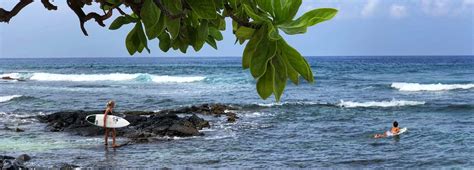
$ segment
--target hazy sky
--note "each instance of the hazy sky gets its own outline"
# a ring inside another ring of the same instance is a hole
[[[316,8],[325,7],[337,8],[340,12],[333,20],[319,24],[309,29],[306,34],[293,36],[285,36],[289,43],[306,56],[388,55],[474,55],[474,0],[303,0],[303,4],[300,9],[300,13]],[[123,27],[119,30],[112,31],[99,26],[93,20],[85,24],[90,36],[84,36],[80,29],[78,19],[63,0],[57,0],[53,3],[59,6],[58,11],[47,11],[40,2],[36,1],[25,8],[7,24],[0,22],[0,58],[21,57],[121,57],[128,56],[125,45],[125,37],[131,27]],[[201,51],[195,52],[191,47],[185,55],[177,50],[166,53],[159,51],[157,39],[148,43],[152,54],[144,53],[134,56],[241,56],[244,46],[234,44],[235,38],[228,23],[224,36],[225,40],[218,43],[219,50],[215,50],[206,45]],[[0,7],[10,10],[17,0],[1,0]],[[105,23],[109,24],[114,19],[110,19]],[[87,10],[97,10],[96,6]]]

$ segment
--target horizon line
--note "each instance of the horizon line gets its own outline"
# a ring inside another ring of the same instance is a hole
[[[0,59],[71,59],[92,58],[240,58],[243,56],[138,56],[140,57],[134,56],[116,56],[110,57],[106,56],[98,57],[88,57],[84,56],[86,57],[4,57],[6,58],[0,57]],[[320,55],[302,56],[305,57],[474,57],[474,54],[468,54],[464,55]]]

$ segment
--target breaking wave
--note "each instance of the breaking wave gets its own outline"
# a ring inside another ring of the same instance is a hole
[[[469,89],[474,88],[474,84],[440,84],[442,83],[434,84],[429,84],[409,83],[393,83],[392,82],[391,87],[399,90],[400,91],[413,91],[411,92],[420,91],[437,91],[456,90]]]
[[[425,103],[424,101],[420,102],[421,101],[409,101],[401,100],[381,101],[375,101],[363,102],[359,102],[345,101],[341,100],[341,102],[337,106],[349,108],[364,107],[394,107],[409,106],[424,105]]]
[[[168,76],[154,75],[143,73],[138,73],[132,74],[122,73],[100,74],[66,74],[44,73],[10,73],[0,75],[0,77],[9,77],[14,79],[23,80],[48,81],[66,81],[81,82],[104,81],[133,81],[144,82],[167,83],[185,83],[201,81],[207,77],[197,76]]]
[[[0,96],[0,104],[2,102],[6,102],[11,100],[15,98],[22,97],[22,95],[10,95],[8,96]]]

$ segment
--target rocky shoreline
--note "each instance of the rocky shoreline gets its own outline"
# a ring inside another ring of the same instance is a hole
[[[132,142],[146,142],[151,141],[157,137],[167,136],[172,137],[176,136],[178,137],[199,136],[204,134],[199,132],[201,129],[210,127],[210,123],[197,115],[197,114],[214,116],[218,117],[223,116],[227,116],[227,121],[232,122],[236,121],[238,118],[236,114],[231,111],[236,110],[239,108],[228,105],[220,104],[203,104],[201,105],[163,110],[157,112],[135,111],[128,111],[121,113],[115,113],[113,114],[124,118],[130,122],[130,125],[124,128],[117,129],[117,135],[131,139]],[[47,123],[46,130],[53,132],[66,132],[74,135],[87,136],[96,136],[104,134],[104,129],[90,124],[85,120],[85,116],[93,114],[103,114],[105,111],[90,111],[77,110],[73,111],[60,111],[49,115],[39,116],[36,118],[42,123]],[[178,116],[178,114],[187,115],[183,117]]]
[[[128,111],[112,114],[124,118],[131,123],[129,126],[117,129],[117,136],[130,139],[130,142],[124,144],[121,146],[137,143],[150,142],[157,138],[166,136],[171,137],[185,137],[206,135],[198,131],[204,128],[210,128],[210,122],[197,115],[205,115],[219,117],[226,116],[228,122],[235,122],[238,118],[234,111],[241,109],[230,105],[220,104],[203,104],[179,108],[162,110],[157,112],[137,111]],[[72,110],[70,111],[61,111],[46,115],[41,115],[36,117],[40,123],[46,123],[46,131],[55,132],[65,132],[72,135],[87,136],[95,136],[104,135],[104,129],[89,123],[85,120],[86,116],[93,114],[104,114],[103,110],[86,111],[82,110]],[[16,158],[11,156],[4,156],[0,155],[0,169],[29,169],[24,164],[32,158],[24,153]],[[5,126],[3,130],[7,130],[17,132],[23,132],[23,129],[15,128],[10,128]],[[66,164],[62,164],[58,167],[69,169],[78,167],[78,166]]]

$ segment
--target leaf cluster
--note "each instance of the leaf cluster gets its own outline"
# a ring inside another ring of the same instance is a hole
[[[305,33],[309,27],[331,19],[336,15],[337,10],[330,8],[322,8],[310,10],[299,17],[295,17],[302,3],[302,0],[137,0],[141,6],[136,7],[132,14],[127,14],[120,16],[110,25],[109,29],[115,30],[126,24],[136,24],[128,34],[125,41],[128,52],[132,55],[137,52],[141,53],[145,48],[149,53],[148,40],[159,39],[158,47],[166,53],[170,48],[186,53],[189,46],[198,52],[206,43],[217,50],[217,42],[223,39],[222,33],[226,28],[226,17],[232,18],[232,29],[236,37],[236,42],[243,44],[247,42],[242,59],[242,67],[250,70],[251,75],[257,80],[256,89],[261,98],[266,99],[273,94],[279,102],[289,78],[295,85],[299,84],[299,76],[303,77],[308,82],[314,82],[314,77],[310,66],[304,57],[294,48],[285,41],[280,33],[284,33],[288,35],[301,34]],[[122,4],[121,0],[107,0],[110,5],[102,8],[109,8]]]

